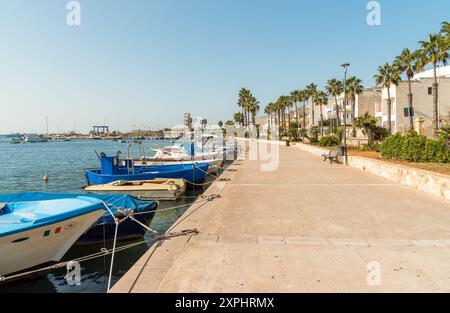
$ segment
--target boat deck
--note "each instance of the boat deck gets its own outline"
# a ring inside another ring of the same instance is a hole
[[[205,194],[220,194],[221,198],[205,203],[194,204],[174,225],[171,232],[198,228],[198,235],[173,238],[149,249],[145,254],[113,288],[111,292],[327,292],[450,291],[450,214],[449,203],[408,187],[401,186],[359,170],[322,162],[321,158],[296,148],[280,146],[280,167],[275,171],[263,173],[260,169],[261,161],[237,161],[223,175],[228,181],[216,181]]]

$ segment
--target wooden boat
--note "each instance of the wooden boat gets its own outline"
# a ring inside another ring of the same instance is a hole
[[[6,276],[58,262],[81,235],[106,212],[102,201],[91,197],[81,196],[69,199],[62,197],[51,200],[21,201],[21,194],[17,195],[0,195],[0,240],[0,276]]]
[[[173,179],[158,178],[151,180],[127,181],[117,181],[101,185],[88,186],[84,189],[89,193],[108,194],[126,194],[139,198],[137,199],[152,200],[176,200],[184,194],[186,187],[184,180],[180,179]]]

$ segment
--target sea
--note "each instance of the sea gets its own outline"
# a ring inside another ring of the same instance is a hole
[[[91,140],[51,141],[43,143],[32,143],[10,144],[11,139],[0,135],[0,193],[42,192],[61,193],[82,193],[85,185],[84,173],[86,169],[99,167],[98,153],[104,152],[108,155],[114,155],[119,151],[126,156],[129,150],[128,144],[110,140]],[[5,285],[0,285],[0,293],[10,292],[55,293],[106,293],[109,274],[110,256],[101,257],[81,263],[81,284],[72,286],[66,282],[67,269],[63,268],[51,271],[34,279],[21,281]],[[149,227],[162,234],[172,226],[196,198],[204,192],[202,187],[189,187],[186,192],[185,197],[177,201],[161,201],[158,208],[167,208],[175,206],[182,206],[177,209],[157,212]],[[155,242],[153,234],[147,233],[144,238],[146,242],[132,248],[116,253],[113,267],[112,284],[118,281],[131,267]],[[62,260],[70,260],[98,252],[103,248],[104,244],[85,247],[72,247]],[[156,148],[170,145],[171,141],[163,140],[147,140],[142,142],[146,155],[151,156]],[[135,156],[140,156],[139,145],[132,145],[130,152]],[[43,180],[44,175],[48,175],[49,179],[47,183]],[[106,244],[106,248],[112,248],[112,243]],[[134,242],[125,242],[117,245],[129,244]]]

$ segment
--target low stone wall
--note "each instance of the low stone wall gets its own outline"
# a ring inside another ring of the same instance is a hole
[[[450,200],[450,176],[445,175],[423,170],[401,165],[363,157],[355,156],[348,156],[348,165],[354,168],[363,170],[375,175],[380,176],[393,182],[408,186],[433,195],[443,199]],[[295,146],[305,151],[320,155],[329,151],[328,149],[297,143]]]

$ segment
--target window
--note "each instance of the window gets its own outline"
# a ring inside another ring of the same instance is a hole
[[[428,95],[432,95],[433,91],[433,88],[432,87],[428,87]]]

